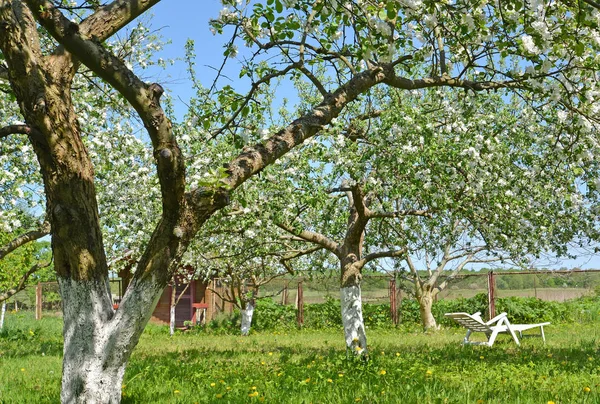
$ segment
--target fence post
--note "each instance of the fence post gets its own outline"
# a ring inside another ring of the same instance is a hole
[[[36,320],[40,320],[42,316],[42,286],[40,282],[36,285],[36,299],[35,318]]]
[[[304,322],[303,307],[303,288],[302,281],[298,281],[297,298],[297,321],[298,327],[302,327]]]
[[[489,270],[488,275],[488,307],[489,319],[493,318],[496,314],[495,309],[495,279],[494,272]]]
[[[397,299],[396,280],[392,278],[389,282],[390,309],[391,318],[394,325],[398,325]]]
[[[288,301],[288,285],[286,284],[282,292],[282,305],[287,305]]]

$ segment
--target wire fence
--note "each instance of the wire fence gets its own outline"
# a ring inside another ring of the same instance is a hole
[[[437,295],[437,299],[446,299],[469,298],[482,293],[487,294],[492,306],[494,299],[506,297],[532,297],[548,301],[563,301],[596,294],[600,296],[600,270],[586,270],[519,271],[469,272],[460,274],[450,281],[447,287]],[[270,298],[276,303],[298,307],[307,304],[323,303],[330,299],[339,299],[339,274],[327,276],[303,277],[288,277],[276,278],[261,288],[259,296]],[[364,303],[373,304],[388,304],[399,307],[402,299],[414,299],[414,284],[405,278],[407,274],[365,274],[362,280],[362,298]],[[61,299],[57,282],[47,282],[36,285],[31,285],[8,300],[8,310],[30,310],[35,311],[37,307],[40,312],[61,313]],[[114,304],[119,302],[123,293],[121,281],[117,278],[110,281]],[[215,310],[219,311],[219,306],[215,304]],[[442,276],[439,283],[445,280]]]

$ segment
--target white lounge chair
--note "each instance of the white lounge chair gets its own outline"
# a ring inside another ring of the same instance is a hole
[[[502,313],[487,322],[483,322],[480,311],[471,315],[471,314],[461,312],[457,313],[446,313],[445,316],[449,317],[468,329],[462,344],[471,344],[492,346],[498,334],[507,332],[510,333],[516,344],[521,345],[515,333],[517,331],[522,339],[522,332],[526,330],[539,327],[543,341],[545,342],[545,336],[543,326],[551,324],[548,322],[533,324],[511,324],[507,317],[507,313]],[[474,342],[469,340],[470,336],[473,332],[484,332],[489,340],[485,342]]]

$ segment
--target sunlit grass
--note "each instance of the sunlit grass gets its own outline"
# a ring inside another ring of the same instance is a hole
[[[346,356],[341,330],[273,332],[255,334],[244,338],[233,335],[210,335],[199,333],[179,333],[172,339],[160,328],[151,326],[142,337],[125,374],[123,403],[247,403],[258,402],[287,403],[531,403],[600,403],[600,335],[597,324],[570,324],[546,327],[547,345],[539,337],[525,338],[522,347],[516,347],[507,336],[501,336],[493,348],[459,346],[464,335],[461,329],[448,329],[432,335],[398,330],[370,330],[370,361],[364,361]],[[0,335],[0,402],[14,403],[58,402],[61,361],[60,319],[47,319],[39,324],[28,318],[11,316],[8,320],[8,331]]]

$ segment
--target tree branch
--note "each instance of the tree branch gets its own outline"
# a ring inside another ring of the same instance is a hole
[[[51,233],[51,228],[49,222],[44,222],[40,228],[35,230],[30,231],[17,237],[10,242],[4,246],[0,248],[0,259],[2,259],[11,252],[20,247],[28,243],[39,239]]]
[[[381,212],[369,211],[368,216],[370,219],[375,218],[396,218],[410,216],[419,216],[431,218],[432,214],[430,210],[398,210],[400,211],[388,212]]]
[[[407,253],[408,249],[406,247],[399,250],[394,250],[382,251],[371,253],[367,255],[355,264],[361,268],[371,261],[381,258],[390,258],[401,257]]]
[[[185,182],[184,160],[171,129],[172,125],[165,115],[160,105],[159,100],[164,90],[159,84],[149,85],[141,81],[132,71],[127,68],[123,61],[104,48],[100,43],[83,37],[77,24],[71,22],[56,8],[50,2],[41,0],[26,0],[39,23],[60,43],[96,74],[107,82],[127,99],[137,112],[144,124],[152,141],[161,188],[163,207],[163,217],[168,213],[176,218],[184,202]],[[126,7],[137,4],[145,4],[149,7],[153,2],[140,1],[119,1],[112,3]],[[95,27],[96,23],[90,23],[89,27]],[[118,18],[114,21],[125,21]]]
[[[332,252],[337,255],[338,251],[338,244],[325,236],[318,233],[302,230],[304,231],[297,232],[291,227],[285,224],[281,223],[276,223],[277,226],[291,234],[296,236],[302,239],[302,240],[316,244]]]
[[[104,41],[110,37],[153,6],[162,0],[117,0],[99,9],[79,24],[79,32],[84,36],[90,38],[94,38],[99,41]]]
[[[35,130],[28,125],[24,124],[21,125],[10,125],[0,128],[0,139],[7,137],[12,134],[24,134],[29,135]]]
[[[280,262],[285,268],[287,272],[293,275],[295,272],[291,266],[289,262],[293,259],[298,258],[302,256],[307,255],[320,250],[325,247],[319,245],[312,248],[304,250],[290,252],[281,257]]]

